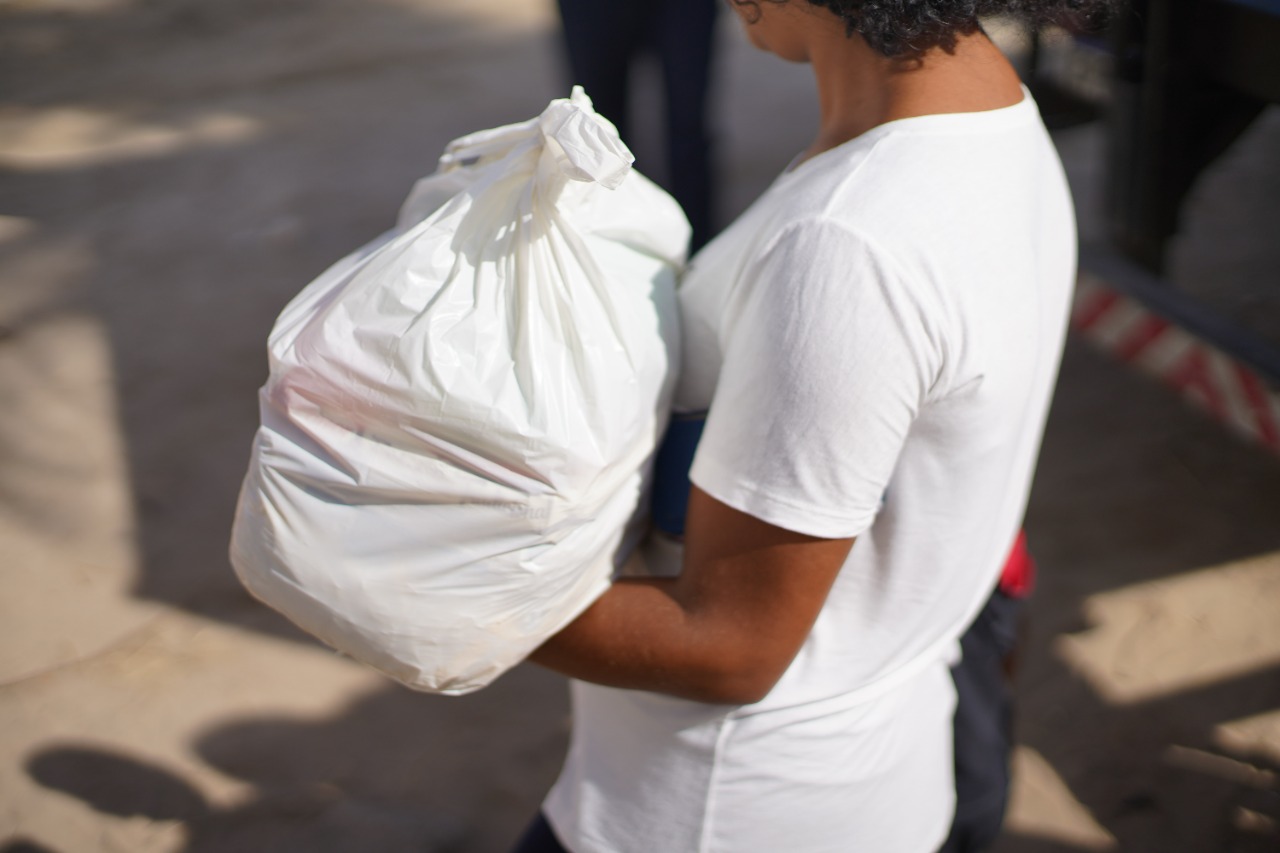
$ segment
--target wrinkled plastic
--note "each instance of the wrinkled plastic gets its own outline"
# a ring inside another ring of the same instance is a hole
[[[538,119],[468,135],[449,144],[436,173],[418,182],[402,207],[397,228],[338,262],[303,290],[282,312],[269,338],[270,377],[260,393],[261,422],[237,509],[230,554],[238,577],[254,595],[324,642],[415,689],[459,695],[486,685],[574,618],[602,593],[627,555],[655,447],[663,431],[678,360],[674,281],[688,244],[688,225],[675,201],[631,168],[632,156],[579,88],[570,99],[554,100]]]

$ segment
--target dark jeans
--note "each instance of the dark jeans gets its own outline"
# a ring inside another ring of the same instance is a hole
[[[512,853],[568,853],[553,833],[545,817],[540,812],[513,849]]]
[[[631,129],[628,90],[632,62],[642,50],[653,49],[661,63],[664,87],[666,152],[670,192],[682,206],[693,229],[694,251],[711,237],[713,180],[711,161],[711,141],[706,118],[707,93],[710,76],[712,39],[719,0],[559,0],[572,83],[581,84],[599,112],[616,125],[623,140],[628,141]]]
[[[963,659],[952,671],[957,697],[954,727],[957,805],[951,833],[939,853],[977,853],[993,843],[1001,828],[1007,803],[1010,783],[1009,757],[1012,745],[1012,699],[1005,665],[1016,645],[1022,602],[997,590],[961,639]]]

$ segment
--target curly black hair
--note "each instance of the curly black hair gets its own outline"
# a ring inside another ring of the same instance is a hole
[[[843,21],[849,35],[860,34],[873,49],[890,58],[911,58],[937,47],[949,52],[954,50],[957,38],[980,30],[980,18],[999,15],[1013,15],[1037,25],[1065,21],[1078,22],[1094,20],[1112,4],[1112,0],[806,0],[809,4],[827,9]],[[731,0],[737,5],[758,7],[760,2],[788,2],[788,0]]]

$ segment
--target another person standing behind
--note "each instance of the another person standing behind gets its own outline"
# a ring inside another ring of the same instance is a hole
[[[711,140],[706,118],[706,103],[710,74],[713,34],[719,0],[559,0],[572,82],[583,86],[598,112],[616,125],[623,140],[630,144],[632,121],[629,93],[630,71],[640,53],[651,49],[661,61],[665,108],[664,130],[669,190],[685,210],[692,227],[691,251],[699,248],[711,238],[714,180],[711,159]]]

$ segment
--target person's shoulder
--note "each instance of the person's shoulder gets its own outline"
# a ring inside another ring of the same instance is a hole
[[[762,262],[768,259],[771,264],[788,266],[795,270],[806,269],[812,272],[824,267],[844,268],[855,258],[870,258],[890,255],[886,243],[867,222],[840,205],[827,203],[793,210],[786,216],[775,219],[767,230],[759,235],[753,261]]]
[[[908,219],[921,202],[918,194],[932,184],[911,170],[920,166],[915,142],[891,133],[878,133],[864,138],[858,138],[818,154],[802,163],[790,174],[784,175],[775,218],[777,225],[821,222],[833,233],[839,229],[875,243],[876,235],[897,228],[905,213]]]

